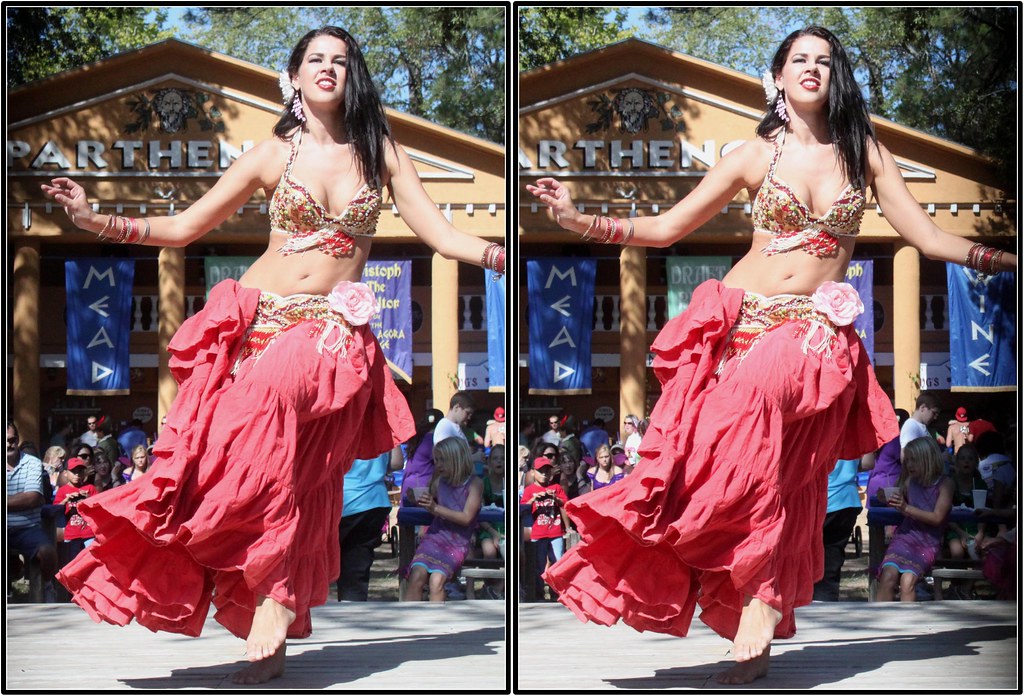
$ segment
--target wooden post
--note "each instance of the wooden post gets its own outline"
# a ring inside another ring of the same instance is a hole
[[[21,440],[34,442],[42,453],[46,443],[41,442],[40,421],[40,352],[39,329],[40,275],[40,240],[35,238],[24,238],[16,241],[12,283],[13,331],[11,349],[14,355],[13,396],[10,412],[18,428]]]
[[[647,253],[644,247],[626,247],[621,250],[620,261],[620,411],[618,415],[619,424],[626,415],[634,414],[641,419],[645,417],[646,389],[646,358],[648,349],[646,295],[646,269]]]
[[[453,380],[457,379],[459,346],[458,327],[458,262],[446,259],[435,253],[432,258],[431,279],[431,309],[432,391],[433,407],[443,412],[447,412],[450,399],[458,389]]]
[[[895,407],[905,409],[912,414],[916,399],[920,391],[920,364],[921,360],[920,337],[921,333],[920,316],[920,255],[917,249],[905,244],[897,244],[894,252],[893,273],[893,345],[894,358],[893,379]]]
[[[163,429],[159,424],[167,413],[177,393],[177,385],[170,371],[168,345],[174,334],[184,321],[185,315],[185,257],[184,250],[180,248],[162,248],[159,253],[158,264],[159,302],[158,337],[158,411],[157,415],[158,433]]]

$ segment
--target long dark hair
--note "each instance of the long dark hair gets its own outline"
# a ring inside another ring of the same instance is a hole
[[[343,121],[348,135],[353,145],[360,173],[365,181],[380,189],[383,168],[385,143],[393,142],[388,122],[378,93],[370,75],[358,44],[353,37],[344,30],[333,26],[326,26],[309,32],[299,40],[292,52],[287,67],[288,76],[295,77],[304,57],[309,43],[316,37],[327,35],[345,42],[347,49],[346,81],[343,105]],[[292,112],[289,102],[273,130],[275,135],[282,138],[302,124]]]
[[[799,37],[812,36],[825,40],[830,46],[830,69],[831,75],[828,99],[828,114],[827,119],[830,139],[850,183],[855,187],[863,191],[865,187],[865,149],[869,139],[878,147],[866,102],[855,79],[849,58],[839,39],[826,28],[811,26],[793,32],[783,41],[774,56],[770,68],[773,78],[778,76],[782,70],[792,45]],[[765,138],[786,124],[777,113],[773,101],[756,130],[758,136]],[[776,99],[783,99],[781,91]]]

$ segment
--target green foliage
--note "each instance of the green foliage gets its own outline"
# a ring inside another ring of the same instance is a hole
[[[632,33],[622,28],[627,16],[623,9],[611,10],[605,7],[551,7],[541,8],[525,7],[519,9],[518,22],[519,26],[518,41],[519,71],[525,71],[627,38]]]
[[[167,10],[156,8],[126,7],[15,7],[6,9],[7,49],[7,88],[33,82],[132,49],[141,47],[169,37],[170,33],[161,29]]]
[[[189,25],[188,41],[279,71],[286,65],[291,49],[308,30],[327,24],[343,27],[359,41],[371,73],[387,106],[495,142],[505,142],[505,9],[498,7],[279,7],[259,6],[239,8],[197,8],[184,16]]]
[[[1017,58],[1018,42],[1017,9],[1010,7],[849,7],[823,6],[770,7],[725,7],[703,8],[653,8],[645,14],[653,42],[756,76],[767,68],[778,45],[791,30],[814,24],[829,28],[842,40],[873,113],[902,124],[976,149],[996,160],[1005,181],[1013,182],[1015,164],[1012,147],[1017,137]]]

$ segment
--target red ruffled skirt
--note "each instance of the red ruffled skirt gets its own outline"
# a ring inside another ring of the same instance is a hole
[[[766,298],[708,280],[696,289],[688,310],[668,323],[654,342],[654,371],[664,387],[640,449],[642,460],[626,479],[570,501],[566,508],[583,539],[544,575],[548,583],[579,618],[610,626],[620,619],[635,629],[685,636],[699,602],[702,621],[723,637],[734,639],[745,595],[759,598],[783,613],[774,637],[785,638],[795,634],[794,607],[811,603],[813,585],[823,574],[822,524],[826,506],[827,478],[837,458],[854,458],[873,450],[899,434],[891,403],[876,381],[868,357],[852,326],[836,328],[801,295]]]
[[[391,377],[384,355],[367,325],[352,328],[317,295],[281,298],[227,280],[214,287],[204,310],[185,321],[170,343],[170,368],[181,387],[154,450],[155,461],[147,475],[81,503],[78,510],[96,532],[96,541],[57,575],[92,618],[123,626],[133,619],[150,629],[199,636],[212,600],[218,622],[243,639],[249,633],[258,595],[268,596],[297,613],[287,636],[304,637],[311,633],[309,608],[327,601],[329,585],[340,573],[338,525],[341,514],[343,477],[353,459],[373,457],[414,435],[414,424],[406,402]]]

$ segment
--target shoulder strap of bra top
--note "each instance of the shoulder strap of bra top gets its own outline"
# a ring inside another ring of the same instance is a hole
[[[783,146],[786,132],[784,125],[780,130],[774,142],[775,150],[769,169],[770,174],[774,175],[777,164],[781,156]]]
[[[769,177],[773,176],[775,171],[776,166],[781,154],[782,144],[784,137],[785,130],[784,127],[773,142],[775,150],[763,181],[762,186],[768,181]]]
[[[286,168],[286,174],[290,176],[294,160],[297,154],[299,145],[301,140],[302,130],[301,125],[297,130],[291,141],[291,153],[290,153]]]

